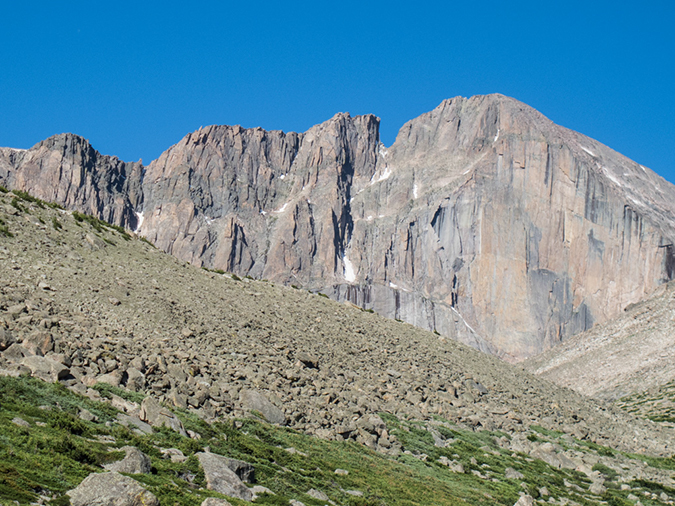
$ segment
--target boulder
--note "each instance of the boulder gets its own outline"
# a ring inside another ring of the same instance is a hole
[[[15,339],[10,331],[0,327],[0,351],[4,351],[16,342]]]
[[[208,489],[233,497],[247,501],[253,501],[253,492],[246,487],[234,471],[230,470],[229,463],[231,459],[212,453],[203,453],[201,452],[196,454],[203,469]]]
[[[104,473],[93,473],[83,480],[78,487],[67,492],[72,506],[159,506],[159,501],[155,496],[140,485],[137,481],[116,472],[108,472]]]
[[[533,506],[534,504],[534,499],[529,495],[522,495],[519,499],[514,505],[515,506]]]
[[[56,382],[67,377],[70,373],[69,369],[62,364],[47,358],[38,356],[26,356],[21,360],[21,364],[29,368],[31,372],[31,375],[52,383]]]
[[[281,424],[285,423],[286,419],[283,411],[271,403],[260,391],[244,389],[240,393],[240,401],[244,409],[250,411],[258,411],[268,422],[276,424]]]
[[[186,437],[188,436],[181,421],[169,410],[163,407],[154,399],[149,396],[142,401],[139,417],[142,421],[146,422],[150,425],[159,427],[164,426],[168,427]]]
[[[137,448],[132,446],[126,446],[121,448],[126,454],[124,459],[103,466],[106,470],[122,473],[133,474],[148,474],[151,470],[151,462],[149,457]]]

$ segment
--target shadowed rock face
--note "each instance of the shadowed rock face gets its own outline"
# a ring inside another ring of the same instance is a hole
[[[44,200],[54,200],[137,230],[162,249],[192,263],[308,288],[444,334],[512,361],[530,356],[612,317],[675,275],[675,188],[654,173],[593,140],[556,125],[526,105],[501,95],[448,99],[432,111],[405,124],[388,150],[379,141],[377,117],[340,114],[302,134],[224,126],[208,127],[188,135],[145,168],[96,154],[83,139],[57,135],[26,152],[0,150],[0,177],[12,188],[27,189]]]

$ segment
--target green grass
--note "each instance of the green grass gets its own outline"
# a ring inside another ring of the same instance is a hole
[[[511,506],[517,501],[524,481],[528,493],[537,498],[541,487],[546,487],[554,498],[567,498],[581,504],[595,504],[564,485],[565,480],[587,490],[589,479],[577,471],[554,468],[541,461],[503,449],[497,444],[503,433],[462,429],[439,418],[435,423],[400,420],[390,414],[381,414],[389,432],[402,445],[404,452],[395,457],[384,455],[351,441],[325,441],[287,428],[274,426],[255,419],[231,420],[208,424],[189,411],[174,410],[186,429],[200,434],[200,440],[185,437],[167,428],[159,428],[149,435],[139,434],[115,422],[118,411],[105,402],[97,402],[71,392],[63,386],[25,377],[16,378],[0,377],[0,503],[15,501],[25,504],[35,501],[39,493],[60,497],[53,504],[66,504],[62,496],[90,473],[101,471],[101,464],[123,458],[119,447],[131,444],[151,457],[152,474],[132,477],[144,484],[164,505],[199,506],[205,497],[220,495],[205,489],[205,478],[194,454],[209,446],[212,452],[249,462],[255,466],[257,483],[274,491],[276,495],[262,495],[256,504],[287,505],[292,498],[310,506],[325,504],[305,494],[310,488],[321,490],[335,502],[346,506],[496,504]],[[98,383],[94,387],[104,397],[115,395],[140,403],[144,395]],[[178,448],[188,457],[185,462],[175,463],[162,457],[163,448]],[[627,492],[611,489],[603,499],[609,504],[623,506]],[[455,473],[437,460],[442,457],[462,463],[465,473]],[[524,474],[524,479],[507,480],[503,474],[508,466]],[[642,480],[634,486],[671,493],[660,485]],[[99,418],[95,423],[78,418],[81,409],[87,409]],[[436,447],[430,430],[436,431],[449,443],[444,447]],[[17,415],[31,425],[27,428],[11,423]],[[364,497],[347,494],[346,490],[360,490]],[[348,470],[347,476],[334,474],[337,468]],[[608,468],[597,466],[597,470],[609,476]],[[236,506],[246,504],[235,499],[227,499]],[[299,451],[295,453],[284,450],[290,446]]]

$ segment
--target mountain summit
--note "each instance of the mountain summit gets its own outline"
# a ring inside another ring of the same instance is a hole
[[[379,142],[379,119],[371,115],[354,117],[341,113],[301,134],[211,125],[188,135],[146,167],[99,154],[83,139],[70,135],[55,136],[26,151],[0,149],[0,180],[3,184],[128,227],[174,255],[195,264],[308,288],[448,336],[513,362],[531,356],[616,315],[675,276],[675,187],[644,167],[592,139],[555,124],[530,107],[502,95],[449,98],[432,111],[404,124],[391,148]]]

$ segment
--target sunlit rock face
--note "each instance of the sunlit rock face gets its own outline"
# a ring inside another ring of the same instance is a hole
[[[146,167],[100,155],[76,136],[56,136],[24,152],[8,149],[0,150],[0,179],[8,185],[127,226],[154,242],[158,247],[192,263],[315,290],[472,345],[512,361],[526,358],[615,315],[675,276],[675,188],[656,174],[592,139],[556,125],[528,106],[506,96],[493,95],[448,99],[432,111],[404,124],[391,148],[379,143],[378,117],[340,114],[302,134],[214,125],[189,134]]]

